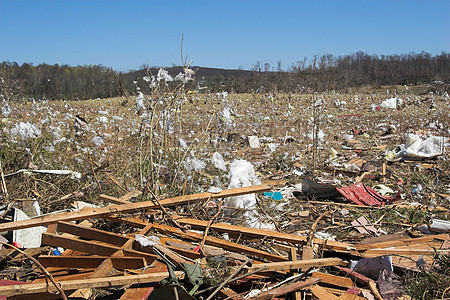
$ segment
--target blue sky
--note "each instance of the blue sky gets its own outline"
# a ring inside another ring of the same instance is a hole
[[[184,33],[184,52],[196,66],[249,69],[256,61],[267,62],[274,66],[279,59],[284,69],[304,57],[312,58],[316,54],[347,55],[361,50],[370,54],[398,54],[425,51],[436,55],[443,51],[450,52],[450,0],[404,1],[361,0],[357,1],[338,0],[330,1],[213,1],[150,1],[84,0],[74,1],[62,0],[44,1],[0,0],[0,61],[30,62],[36,65],[41,63],[79,65],[98,64],[124,71],[137,68],[146,63],[152,66],[169,66],[180,63],[180,40]]]

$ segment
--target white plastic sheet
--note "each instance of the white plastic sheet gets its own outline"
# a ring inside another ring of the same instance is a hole
[[[423,140],[417,135],[411,134],[407,137],[405,145],[400,145],[400,151],[394,154],[394,160],[404,157],[423,158],[430,158],[444,154],[445,146],[445,142],[446,138],[438,136],[432,136],[424,140]]]

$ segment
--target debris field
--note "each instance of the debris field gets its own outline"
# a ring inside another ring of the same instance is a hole
[[[397,86],[395,95],[385,87],[377,91],[294,95],[280,94],[215,94],[183,93],[181,97],[162,96],[155,101],[141,94],[136,98],[139,108],[120,99],[80,101],[2,103],[1,173],[0,244],[0,299],[11,299],[193,299],[446,299],[450,297],[450,171],[447,152],[450,130],[448,125],[449,99],[446,93],[424,92]]]

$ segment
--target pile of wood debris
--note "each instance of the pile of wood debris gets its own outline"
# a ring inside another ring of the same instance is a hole
[[[305,236],[223,223],[219,218],[220,206],[211,212],[209,220],[182,216],[170,208],[194,203],[206,205],[211,201],[238,195],[267,192],[271,189],[269,185],[263,184],[248,187],[225,190],[218,193],[201,193],[160,200],[140,201],[141,191],[130,192],[119,198],[104,195],[100,196],[112,204],[98,208],[85,208],[78,211],[58,213],[20,221],[0,223],[0,232],[14,231],[40,226],[47,226],[38,248],[19,249],[19,245],[4,244],[0,257],[2,265],[0,291],[1,297],[11,299],[29,299],[36,296],[45,299],[179,299],[396,299],[409,299],[398,275],[418,271],[426,264],[431,264],[437,255],[448,255],[450,248],[449,234],[436,234],[420,235],[416,232],[401,236],[394,234],[376,236],[357,243],[348,243],[314,237],[317,224],[331,214],[331,209],[318,217]],[[354,226],[362,230],[373,231],[373,226],[360,218]],[[115,233],[104,224],[113,224],[122,231]]]

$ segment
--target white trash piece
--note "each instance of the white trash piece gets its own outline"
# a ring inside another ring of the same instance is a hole
[[[24,248],[35,248],[40,247],[41,243],[41,239],[42,233],[46,232],[46,227],[40,226],[25,229],[13,230],[13,242],[17,243]],[[18,209],[14,208],[14,222],[30,219],[24,212]]]
[[[394,160],[403,157],[429,158],[430,158],[444,154],[446,137],[437,136],[432,136],[426,139],[427,140],[423,140],[417,135],[409,134],[404,145],[400,145],[400,152],[395,153]]]
[[[41,135],[41,131],[38,129],[36,125],[32,124],[29,122],[23,123],[25,122],[19,122],[21,123],[17,124],[11,129],[10,134],[13,136],[18,136],[23,140],[27,139],[28,138],[35,138]]]
[[[403,104],[403,100],[399,98],[395,97],[388,99],[383,101],[380,106],[383,108],[397,109],[397,108]]]
[[[251,186],[260,184],[261,182],[257,177],[255,173],[255,169],[251,163],[245,160],[234,160],[230,165],[230,170],[229,174],[230,178],[230,183],[228,189],[238,188]],[[254,194],[246,194],[248,195],[234,196],[229,198],[227,204],[239,208],[251,208],[255,207],[256,203],[256,199]]]
[[[430,229],[435,232],[448,233],[450,233],[450,222],[448,221],[436,219],[433,219],[431,224]]]
[[[211,160],[215,167],[221,170],[225,171],[226,169],[225,162],[222,155],[218,152],[215,152],[212,156]]]
[[[258,136],[248,136],[248,139],[250,148],[260,148],[260,144]]]
[[[135,240],[140,243],[142,247],[151,246],[155,245],[156,244],[160,244],[160,240],[159,237],[155,236],[144,236],[140,234],[136,234],[135,236]]]

